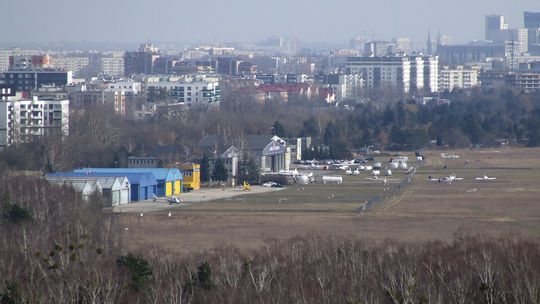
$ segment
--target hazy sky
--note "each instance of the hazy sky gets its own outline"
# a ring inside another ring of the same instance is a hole
[[[272,0],[268,1],[248,0],[146,0],[0,0],[0,42],[13,42],[104,41],[132,42],[147,41],[252,41],[261,40],[272,35],[294,36],[304,41],[331,42],[345,42],[354,35],[361,34],[376,38],[409,37],[415,40],[424,40],[430,28],[434,36],[439,28],[441,33],[454,37],[454,42],[484,38],[484,15],[496,13],[506,15],[511,27],[523,26],[523,10],[540,11],[540,0],[349,0],[313,1],[303,0]]]

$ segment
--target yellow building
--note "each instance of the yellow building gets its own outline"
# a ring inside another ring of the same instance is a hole
[[[181,164],[177,167],[181,170],[183,177],[183,183],[185,187],[188,187],[194,189],[192,190],[196,190],[200,189],[200,164],[197,164],[190,163],[186,164]]]

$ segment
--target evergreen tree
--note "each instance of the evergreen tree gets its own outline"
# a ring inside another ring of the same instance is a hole
[[[276,135],[280,137],[284,137],[285,135],[285,131],[284,127],[279,121],[275,121],[274,126],[273,124],[274,135]]]
[[[209,162],[207,157],[205,153],[203,156],[203,157],[200,162],[201,177],[201,182],[205,183],[206,182],[210,181]]]
[[[260,169],[259,167],[253,158],[248,156],[249,155],[244,155],[243,160],[239,164],[239,171],[238,182],[240,183],[247,182],[251,184],[258,184],[260,179]]]
[[[250,183],[258,184],[260,179],[260,174],[261,174],[259,166],[257,164],[254,159],[250,157],[247,161],[246,166],[248,179]]]
[[[211,177],[213,181],[226,181],[228,178],[228,173],[227,169],[224,164],[222,159],[221,158],[217,158],[216,162],[215,162]]]

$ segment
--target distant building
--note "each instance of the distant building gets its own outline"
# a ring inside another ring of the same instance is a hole
[[[8,100],[6,99],[9,97],[17,96],[16,95],[16,91],[14,86],[12,85],[11,85],[0,83],[0,101]]]
[[[101,73],[104,75],[115,77],[125,75],[124,58],[122,57],[103,57],[100,59],[101,63]]]
[[[128,76],[136,74],[153,74],[155,61],[160,57],[159,50],[150,44],[141,44],[138,51],[132,52],[126,52],[124,55],[124,61],[125,75]]]
[[[438,54],[441,65],[448,65],[452,66],[457,65],[464,65],[476,62],[481,62],[485,61],[489,58],[501,58],[505,57],[505,44],[468,44],[466,45],[441,45],[438,49]]]
[[[0,74],[0,81],[13,86],[16,91],[33,91],[38,89],[45,85],[53,85],[59,87],[64,87],[72,83],[72,72],[70,71],[35,70],[26,70],[22,71],[9,71]]]
[[[355,100],[358,96],[361,89],[363,88],[364,82],[361,75],[355,74],[348,75],[344,74],[327,74],[325,75],[320,75],[317,77],[320,82],[325,85],[329,86],[335,92],[336,98],[335,96],[336,101]]]
[[[251,156],[260,168],[262,172],[278,172],[282,170],[289,170],[291,158],[291,150],[286,141],[275,135],[246,135],[239,148],[225,144],[225,140],[222,136],[216,135],[208,135],[199,142],[199,146],[202,152],[207,155],[214,158],[219,156],[223,158],[222,154],[234,156],[243,157],[243,152]]]
[[[74,77],[82,77],[90,75],[97,75],[98,73],[95,67],[92,71],[91,58],[87,56],[52,56],[51,61],[51,66],[53,69],[65,71],[71,71]]]
[[[37,70],[51,67],[51,60],[49,55],[14,55],[9,57],[9,70],[15,71],[26,70]]]
[[[525,11],[524,14],[524,24],[525,28],[540,28],[540,12],[529,12]]]
[[[137,157],[132,156],[128,157],[128,168],[158,168],[160,165],[160,161],[155,157]]]
[[[69,128],[69,100],[52,101],[40,100],[35,98],[31,100],[9,100],[0,102],[0,147],[4,147],[16,143],[22,143],[29,142],[35,137],[39,137],[55,133],[61,135],[67,135]]]
[[[411,73],[411,63],[408,57],[394,57],[387,56],[383,57],[348,57],[346,65],[346,70],[348,74],[354,74],[361,75],[367,89],[377,89],[394,88],[404,93],[408,93],[411,85],[410,81]]]
[[[489,41],[496,41],[500,40],[501,33],[503,33],[509,29],[508,25],[505,21],[505,17],[501,15],[488,15],[485,19],[485,39]]]
[[[200,173],[200,164],[186,163],[184,164],[180,164],[174,167],[179,168],[182,173],[183,178],[183,182],[185,186],[190,188],[194,190],[196,190],[200,189],[201,178]]]
[[[521,89],[527,92],[534,92],[540,90],[540,73],[536,72],[518,72],[516,73],[511,73],[506,76],[506,85],[516,87]]]
[[[37,50],[14,49],[13,49],[4,49],[0,50],[0,72],[4,72],[9,70],[10,62],[10,57],[15,56],[30,56],[37,55],[41,54],[41,51]]]
[[[439,81],[439,91],[451,91],[454,89],[467,89],[475,87],[479,85],[478,78],[479,71],[476,69],[467,68],[460,66],[454,69],[445,66],[440,72]]]
[[[191,105],[216,105],[220,103],[221,99],[221,91],[219,78],[215,77],[196,76],[192,77],[185,76],[187,77],[174,77],[154,79],[149,79],[146,86],[148,92],[157,92],[161,90],[166,92],[173,101],[185,103]]]

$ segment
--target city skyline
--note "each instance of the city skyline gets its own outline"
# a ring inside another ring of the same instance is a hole
[[[468,2],[464,0],[449,2],[422,0],[401,1],[386,0],[368,4],[343,0],[333,2],[332,7],[303,0],[290,3],[280,0],[264,6],[243,0],[220,2],[209,0],[190,2],[167,0],[156,0],[152,4],[122,0],[110,2],[98,0],[81,10],[82,1],[53,0],[46,2],[31,0],[8,0],[0,5],[1,11],[24,12],[24,18],[19,14],[6,14],[0,21],[0,27],[11,31],[0,31],[0,40],[6,43],[46,43],[79,41],[132,43],[141,41],[208,42],[238,41],[243,42],[259,41],[274,35],[295,37],[306,42],[346,43],[352,36],[361,35],[369,39],[389,39],[393,37],[409,37],[414,41],[426,40],[428,29],[435,36],[437,31],[452,37],[455,43],[484,39],[484,16],[491,14],[503,14],[511,27],[523,27],[523,11],[540,11],[540,2],[533,0],[506,1],[502,0]],[[421,18],[409,16],[418,16],[418,12],[423,12]],[[19,23],[24,26],[12,26]]]

